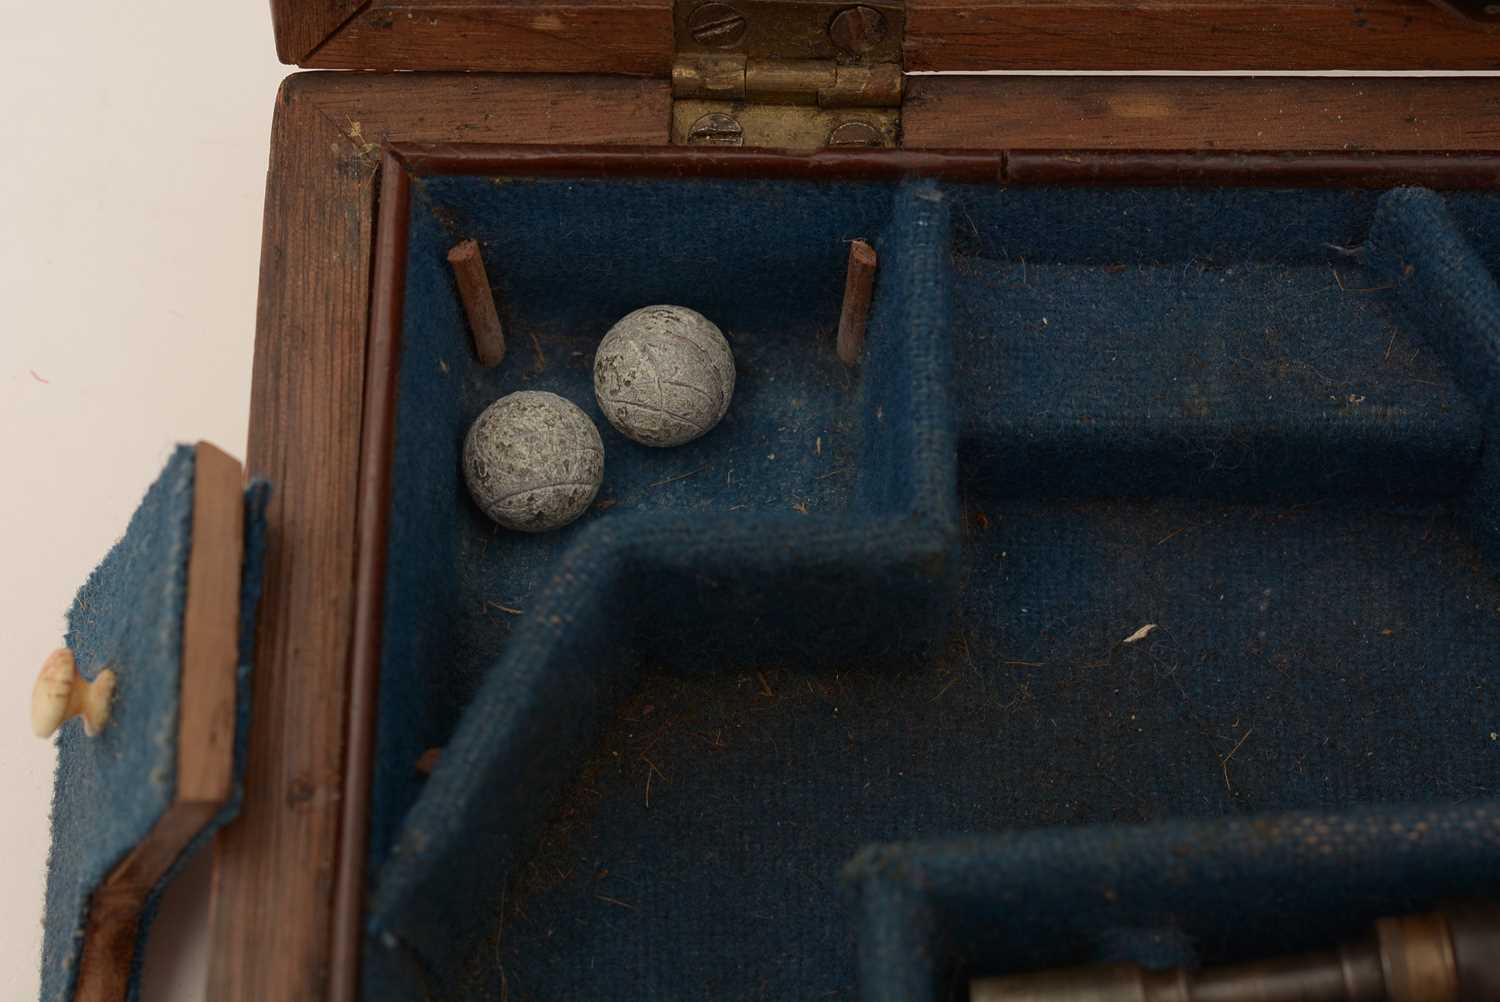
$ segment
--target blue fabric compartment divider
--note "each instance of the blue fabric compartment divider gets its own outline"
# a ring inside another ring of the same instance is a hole
[[[1338,814],[1304,813],[1242,819],[1020,832],[945,842],[872,846],[860,852],[844,872],[860,898],[860,976],[863,1002],[932,1002],[949,997],[945,983],[954,972],[975,975],[1124,962],[1164,967],[1244,961],[1321,949],[1366,933],[1377,918],[1421,911],[1444,899],[1500,895],[1500,810],[1493,804],[1367,809]]]
[[[1491,444],[1500,429],[1500,296],[1492,273],[1465,229],[1439,195],[1423,189],[1399,189],[1383,197],[1371,236],[1368,255],[1372,269],[1393,287],[1403,315],[1448,366],[1483,415],[1484,431]],[[1500,559],[1500,452],[1492,444],[1484,451],[1477,474],[1464,492],[1459,506],[1490,560]]]
[[[1492,852],[1457,819],[1430,839],[1332,838],[1319,843],[1338,857],[1406,861],[1381,888],[1236,839],[1242,816],[1290,810],[1321,819],[1355,807],[1357,832],[1408,817],[1367,805],[1494,794],[1500,589],[1471,546],[1490,463],[1487,399],[1462,370],[1473,324],[1434,335],[1419,311],[1446,296],[1443,272],[1393,281],[1387,248],[1454,239],[1462,294],[1487,310],[1495,198],[1344,191],[1043,189],[821,182],[438,177],[419,180],[414,198],[400,379],[371,845],[366,998],[853,997],[923,999],[950,973],[1115,957],[1162,963],[1222,957],[1212,887],[1173,912],[1153,903],[1182,877],[1255,881],[1347,896],[1311,917],[1308,937],[1369,913],[1424,902]],[[560,392],[594,416],[606,443],[605,483],[593,512],[559,533],[525,537],[492,527],[466,497],[457,456],[467,424],[495,398],[522,387]],[[721,427],[679,450],[649,450],[622,439],[596,412],[590,378],[593,347],[615,318],[654,301],[697,307],[727,330],[740,379]],[[468,236],[479,240],[509,328],[510,356],[494,371],[474,363],[444,252]],[[874,236],[881,263],[865,364],[846,371],[831,350],[849,238]],[[1131,896],[1034,951],[1019,918],[1064,914],[1085,883],[1051,883],[1007,858],[1044,866],[1131,875]],[[955,888],[1022,886],[1032,911],[955,902],[920,885],[931,858]],[[1171,832],[1201,834],[1201,852],[1153,885],[1140,845]],[[862,844],[1021,832],[862,854],[852,870],[860,911],[840,891],[839,870]],[[1245,955],[1282,945],[1274,931],[1243,940]],[[440,764],[426,779],[415,762],[440,746]]]
[[[1469,686],[1487,705],[1472,720],[1475,749],[1484,766],[1473,774],[1486,785],[1468,787],[1488,798],[1449,806],[1362,807],[1345,813],[1282,814],[1249,818],[1019,831],[962,840],[868,846],[846,867],[845,877],[859,898],[860,980],[864,1002],[920,1002],[948,997],[954,978],[1095,963],[1137,962],[1152,967],[1197,966],[1320,949],[1365,933],[1375,918],[1424,910],[1445,899],[1500,896],[1500,802],[1494,800],[1493,742],[1495,655],[1482,647],[1448,649],[1427,674],[1405,680],[1419,695],[1409,714],[1443,714],[1460,733],[1466,730],[1458,704]],[[1493,428],[1500,298],[1491,275],[1441,197],[1430,191],[1402,188],[1380,198],[1368,243],[1341,253],[1373,278],[1368,285],[1391,295],[1407,330],[1435,349],[1443,365],[1470,398],[1462,402],[1464,429],[1431,428],[1433,446],[1409,472],[1421,476],[1455,437],[1473,438],[1467,453],[1437,463],[1449,471],[1437,493],[1458,495],[1453,508],[1487,552],[1494,553],[1493,447],[1476,456],[1483,431]],[[1394,541],[1368,549],[1358,589],[1410,572],[1411,552]],[[1424,771],[1426,795],[1452,788],[1432,770],[1439,745],[1404,742],[1393,768]],[[1358,650],[1358,631],[1343,631],[1324,618],[1277,634],[1321,632],[1335,649]],[[1408,614],[1421,603],[1412,600],[1444,572],[1431,565],[1393,589],[1410,597],[1386,614]],[[1290,454],[1272,467],[1326,488],[1333,484]],[[1172,674],[1193,647],[1174,637],[1170,650],[1149,652],[1157,669],[1170,658]],[[1325,522],[1302,545],[1316,553],[1340,527]],[[1297,697],[1336,699],[1323,682],[1302,682]],[[1052,558],[1072,547],[1058,524],[1047,533]],[[1119,396],[1096,387],[1077,395],[1089,407]],[[1278,430],[1296,423],[1300,400],[1267,425]],[[1231,786],[1230,759],[1243,745],[1238,742],[1219,756],[1226,790]],[[1218,327],[1217,304],[1194,305],[1194,316]],[[1346,600],[1344,607],[1377,614],[1384,602]],[[1049,371],[1046,386],[1067,385],[1066,364]],[[1308,310],[1314,335],[1327,338],[1326,318]],[[1172,468],[1172,457],[1154,456],[1152,477]],[[1172,776],[1172,763],[1156,761],[1146,775]],[[1132,570],[1139,580],[1160,574],[1149,561]],[[1416,409],[1409,402],[1379,417],[1383,423]],[[1356,704],[1338,707],[1361,721],[1375,720]],[[1297,799],[1307,804],[1330,801],[1306,788]],[[1364,547],[1347,537],[1335,545],[1351,555]],[[1076,460],[1091,444],[1074,440],[1067,455]],[[1345,760],[1350,774],[1383,766]],[[1048,575],[1070,576],[1065,562],[1052,564]],[[1324,586],[1317,593],[1338,602],[1338,589]],[[1396,719],[1370,726],[1402,728],[1410,722]],[[1347,476],[1337,456],[1320,459]],[[1126,691],[1127,706],[1140,707],[1140,695]],[[1053,486],[1070,475],[1059,470],[1045,482]],[[1402,451],[1421,454],[1423,446],[1409,440]],[[1425,493],[1415,481],[1403,485],[1407,494]],[[1486,595],[1494,596],[1492,572],[1485,575]],[[1303,307],[1314,294],[1299,282]],[[1340,559],[1325,551],[1309,562]],[[1359,491],[1390,484],[1358,482]]]
[[[853,655],[888,656],[931,641],[946,610],[957,563],[953,428],[946,389],[950,376],[946,285],[947,207],[935,188],[906,193],[880,242],[893,278],[881,284],[872,312],[870,348],[860,373],[858,418],[822,417],[829,454],[855,466],[826,469],[854,487],[842,498],[824,498],[834,513],[794,511],[797,490],[817,490],[808,457],[822,457],[821,434],[797,442],[770,478],[781,512],[634,511],[583,525],[557,560],[555,570],[469,707],[421,797],[409,813],[377,889],[370,925],[380,944],[370,954],[367,991],[410,992],[414,957],[427,991],[454,991],[476,941],[485,942],[495,923],[493,908],[556,792],[577,769],[617,701],[638,684],[638,651],[700,671],[749,667],[768,657],[817,661]],[[783,338],[777,349],[788,361],[738,350],[737,418],[755,422],[759,409],[738,395],[757,392],[756,380],[775,381],[787,365],[810,365],[842,378],[826,341],[799,352]],[[628,489],[632,459],[646,468],[662,454],[640,451],[622,464],[613,458],[633,448],[610,436],[607,491]],[[779,448],[769,430],[751,426],[755,450]],[[725,636],[734,636],[735,653],[723,664]],[[730,329],[737,349],[747,333]],[[737,458],[754,470],[759,456]]]

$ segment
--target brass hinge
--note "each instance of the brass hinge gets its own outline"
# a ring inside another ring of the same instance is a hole
[[[673,69],[673,143],[689,145],[722,145],[801,149],[835,146],[891,147],[898,144],[903,81],[900,57],[905,14],[901,3],[852,4],[818,0],[676,0],[677,51]]]

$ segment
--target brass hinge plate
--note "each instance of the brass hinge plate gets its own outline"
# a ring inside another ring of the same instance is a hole
[[[897,146],[903,85],[900,57],[905,13],[901,3],[856,4],[812,0],[676,0],[677,49],[673,73],[673,143],[687,145],[729,145],[774,148],[811,149],[826,146]]]
[[[894,108],[825,109],[807,105],[778,105],[681,100],[673,102],[672,140],[675,145],[712,145],[804,150],[826,147],[853,148],[889,148],[898,145],[900,112]]]

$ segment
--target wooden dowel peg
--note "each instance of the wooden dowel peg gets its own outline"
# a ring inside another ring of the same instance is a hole
[[[482,366],[493,367],[502,361],[506,352],[505,338],[490,285],[477,241],[469,239],[454,246],[448,253],[447,258],[453,270],[461,299],[468,321],[477,356]]]
[[[837,355],[846,366],[854,366],[859,362],[863,351],[878,259],[875,249],[864,240],[855,240],[850,243],[845,289],[837,337]]]
[[[424,776],[430,775],[436,768],[440,760],[442,752],[441,747],[433,747],[427,749],[418,759],[415,766],[417,772]]]
[[[115,673],[109,668],[102,669],[91,683],[78,671],[72,651],[61,647],[45,660],[34,687],[31,711],[32,729],[38,737],[51,737],[67,719],[81,715],[87,736],[97,736],[108,723],[116,682]]]

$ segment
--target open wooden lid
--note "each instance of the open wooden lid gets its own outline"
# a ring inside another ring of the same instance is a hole
[[[1500,5],[1482,0],[905,0],[903,61],[906,71],[1083,70],[1500,70]],[[622,74],[670,77],[674,48],[674,0],[341,0],[271,0],[278,55],[285,62],[312,68],[443,70]],[[776,4],[761,0],[715,0],[703,19],[744,17],[753,35],[759,15]],[[684,19],[708,0],[677,0]],[[870,0],[870,7],[900,9],[900,0]],[[831,17],[851,3],[828,3]]]

